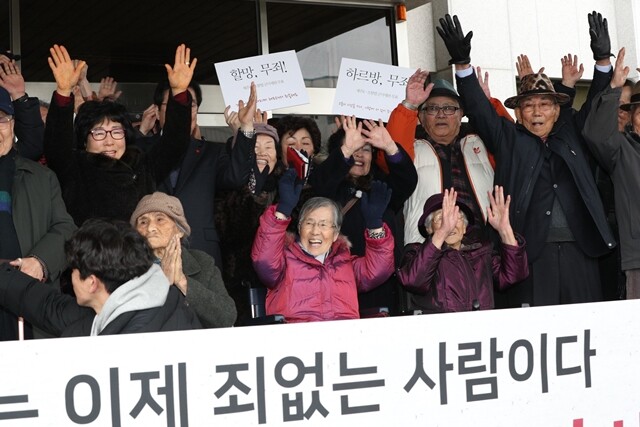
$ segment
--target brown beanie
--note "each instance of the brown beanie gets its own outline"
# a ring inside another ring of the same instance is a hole
[[[152,212],[161,212],[171,217],[184,232],[185,236],[189,236],[191,231],[190,227],[187,222],[184,214],[183,207],[178,198],[166,194],[162,192],[153,192],[155,193],[143,197],[138,204],[130,219],[130,223],[135,229],[137,220],[141,215]]]
[[[261,123],[255,123],[253,124],[256,135],[263,134],[272,137],[274,140],[276,145],[280,144],[279,143],[279,139],[277,131],[273,126],[267,124]]]

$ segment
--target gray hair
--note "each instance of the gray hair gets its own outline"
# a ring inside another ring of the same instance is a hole
[[[428,231],[431,226],[432,221],[435,213],[438,211],[434,211],[429,214],[425,220],[424,225],[428,233]],[[466,228],[467,226],[468,228],[469,221],[466,214],[460,208],[459,212],[462,216],[463,222]],[[433,230],[430,234],[431,235],[433,234]]]
[[[301,209],[299,217],[298,226],[298,230],[300,230],[301,225],[304,221],[307,215],[311,212],[319,208],[326,207],[331,208],[333,212],[334,223],[337,232],[339,232],[342,224],[343,219],[343,215],[340,206],[334,201],[330,199],[323,197],[313,197],[304,203]]]

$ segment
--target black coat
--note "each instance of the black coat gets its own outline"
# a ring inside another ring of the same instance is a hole
[[[155,191],[158,183],[162,181],[178,163],[187,147],[190,137],[190,125],[191,121],[190,102],[186,105],[179,104],[170,96],[167,108],[167,122],[161,142],[157,144],[147,153],[132,145],[131,140],[122,158],[117,160],[98,154],[89,153],[84,150],[74,150],[73,103],[61,108],[53,97],[47,118],[44,147],[48,165],[57,175],[61,185],[63,197],[68,211],[77,225],[81,225],[86,219],[98,217],[123,220],[128,222],[138,202],[142,197]]]
[[[38,98],[31,97],[23,101],[13,101],[15,122],[14,129],[14,133],[17,139],[17,149],[21,156],[31,160],[38,161],[43,153],[44,125],[40,112],[40,106]]]
[[[61,293],[52,287],[43,285],[35,279],[4,263],[0,268],[0,305],[17,316],[22,316],[30,323],[56,336],[70,337],[77,336],[89,336],[96,313],[90,308],[79,306],[74,297]],[[165,304],[161,307],[123,313],[108,324],[99,335],[103,335],[199,329],[201,325],[195,313],[186,305],[184,298],[176,286],[171,286]]]
[[[512,196],[510,219],[515,232],[523,234],[527,243],[529,262],[533,262],[545,243],[546,233],[526,234],[525,220],[531,204],[531,196],[543,165],[545,144],[541,139],[519,124],[515,124],[498,116],[481,89],[477,77],[473,74],[465,78],[456,77],[462,101],[462,106],[471,123],[496,159],[496,184],[505,186],[505,193]],[[590,154],[581,134],[593,97],[610,82],[610,73],[603,73],[596,70],[586,102],[579,112],[561,108],[561,114],[546,141],[548,148],[561,158],[569,169],[575,185],[557,189],[560,199],[572,202],[562,206],[574,236],[584,253],[591,257],[601,256],[615,246],[615,240],[609,227],[595,181],[589,165]],[[582,202],[588,214],[582,216],[579,212]]]
[[[247,183],[251,168],[255,161],[255,138],[249,139],[239,132],[230,156],[226,151],[225,144],[191,138],[186,152],[177,165],[179,171],[176,184],[174,188],[168,176],[159,183],[158,190],[177,197],[182,203],[187,220],[192,230],[189,239],[189,248],[205,251],[214,258],[218,266],[222,265],[220,253],[219,239],[214,220],[214,199],[217,191],[221,189],[232,190],[239,188]],[[149,150],[156,145],[159,140],[158,136],[138,138],[136,144],[145,150]]]

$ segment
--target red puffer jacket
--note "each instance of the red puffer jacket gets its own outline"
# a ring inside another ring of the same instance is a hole
[[[275,205],[265,211],[260,219],[260,225],[252,247],[252,258],[255,270],[263,284],[268,288],[266,307],[267,314],[283,314],[288,322],[300,322],[359,318],[357,293],[368,291],[378,286],[390,277],[394,270],[394,241],[388,226],[384,225],[386,236],[380,239],[372,239],[366,236],[365,257],[351,256],[349,248],[349,241],[342,235],[333,244],[324,264],[302,250],[293,235],[285,233],[290,220],[276,220]]]
[[[501,245],[501,256],[493,250],[490,243],[469,245],[458,250],[448,248],[438,249],[429,241],[419,244],[408,245],[397,277],[408,291],[414,293],[410,297],[411,309],[419,309],[426,313],[470,311],[474,308],[474,302],[477,302],[476,309],[494,309],[493,287],[495,282],[498,289],[503,290],[515,283],[524,280],[529,274],[527,257],[523,238],[517,236],[519,246]]]

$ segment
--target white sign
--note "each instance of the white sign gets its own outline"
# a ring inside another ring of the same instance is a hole
[[[251,81],[256,82],[258,96],[257,107],[263,111],[268,111],[276,109],[295,106],[310,103],[296,54],[294,50],[223,62],[215,64],[225,104],[232,106],[232,110],[237,111],[238,101],[242,100],[246,102],[249,96],[250,86]]]
[[[354,115],[359,118],[375,120],[381,119],[386,122],[394,108],[404,99],[406,86],[409,77],[414,73],[415,69],[394,66],[345,58],[342,58],[332,113],[339,115]]]
[[[366,426],[591,427],[638,426],[640,370],[640,300],[492,311],[176,332],[0,343],[0,426],[152,426]]]

